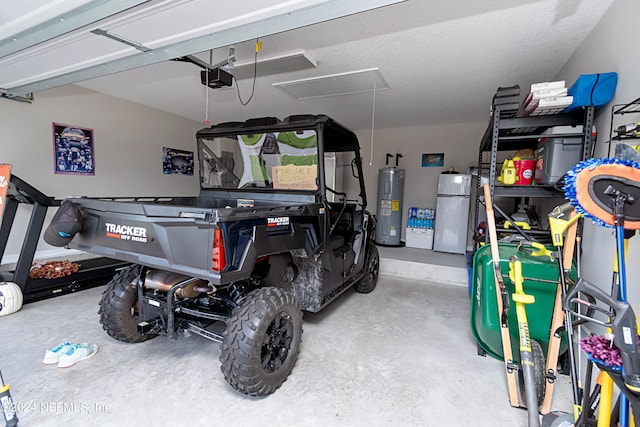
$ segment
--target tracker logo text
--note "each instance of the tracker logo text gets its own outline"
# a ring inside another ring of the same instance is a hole
[[[126,225],[122,225],[109,223],[105,223],[106,232],[106,236],[109,237],[140,242],[147,242],[147,231],[145,228]]]

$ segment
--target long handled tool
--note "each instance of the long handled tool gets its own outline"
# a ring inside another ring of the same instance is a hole
[[[601,389],[600,404],[598,410],[597,423],[597,427],[609,427],[611,423],[611,416],[613,393],[613,387],[614,383],[608,373],[601,371]],[[618,266],[617,253],[614,262],[611,297],[617,297],[619,288],[618,277]],[[635,234],[635,230],[626,230],[624,246],[625,258],[627,252],[629,239]],[[610,336],[614,333],[609,327],[607,331]],[[626,406],[626,402],[622,401],[623,405]]]
[[[510,403],[514,407],[519,407],[516,372],[517,367],[514,363],[508,322],[509,302],[509,295],[500,268],[500,260],[496,226],[489,185],[485,183],[484,190],[486,211],[492,260],[493,262],[498,313],[500,324],[501,337],[506,376]]]
[[[611,423],[611,414],[613,395],[613,381],[608,373],[601,371],[601,383],[600,400],[598,410],[597,423],[597,427],[610,427]]]
[[[520,342],[520,366],[522,370],[524,381],[525,397],[528,414],[528,423],[529,427],[536,427],[540,426],[540,422],[538,412],[538,398],[536,389],[535,372],[535,361],[531,343],[525,305],[535,303],[535,297],[524,292],[523,284],[522,265],[520,260],[514,256],[509,258],[510,271],[509,275],[514,285],[515,291],[511,296],[516,305],[516,314],[518,322],[518,326]]]
[[[9,384],[5,384],[0,370],[0,404],[2,408],[3,417],[5,418],[6,427],[14,427],[18,425],[18,418],[16,412],[15,406],[11,397],[9,388]]]
[[[615,228],[616,241],[618,292],[610,297],[586,282],[578,284],[571,294],[575,294],[577,288],[595,295],[599,293],[598,298],[609,306],[608,319],[599,323],[612,327],[614,334],[614,343],[619,349],[623,365],[622,375],[616,374],[612,378],[617,385],[621,381],[624,385],[620,402],[620,424],[624,427],[628,427],[630,420],[627,399],[627,389],[637,394],[640,390],[640,361],[635,317],[626,300],[625,237],[625,228],[634,229],[640,228],[640,164],[632,160],[616,159],[591,159],[577,165],[567,176],[565,187],[565,195],[578,210],[594,221],[598,225]],[[579,301],[578,297],[564,303],[569,306],[571,301]],[[635,394],[633,403],[638,404]]]
[[[577,222],[580,217],[572,211],[567,220],[567,209],[571,207],[567,204],[555,208],[549,215],[549,222],[553,244],[557,249],[557,257],[560,271],[559,278],[559,285],[557,290],[547,355],[547,372],[548,378],[545,397],[541,410],[543,414],[548,413],[550,409],[561,338],[558,332],[563,320],[568,339],[568,351],[571,368],[573,400],[574,404],[574,421],[578,419],[581,410],[580,391],[578,385],[578,376],[573,345],[573,324],[570,314],[563,311],[562,303],[567,291],[567,283],[566,276],[571,268],[576,238]],[[567,233],[566,239],[562,236]]]
[[[545,398],[541,406],[541,414],[549,413],[551,406],[561,341],[561,334],[558,332],[564,323],[565,315],[562,304],[562,300],[564,293],[561,281],[557,287],[552,319],[550,329],[550,336],[546,360],[547,360],[546,368],[547,378]],[[553,239],[554,243],[559,250],[564,250],[563,258],[562,271],[570,271],[573,254],[576,240],[577,220],[573,220],[578,216],[575,212],[571,212],[568,222],[563,223],[557,220],[556,224],[562,226],[553,232],[560,233],[558,238]],[[563,241],[562,234],[566,229],[566,237],[562,248]],[[563,208],[559,207],[556,209],[560,210]]]
[[[624,215],[625,205],[630,202],[635,203],[635,197],[622,191],[616,189],[610,185],[605,189],[604,193],[614,198],[614,206],[613,210],[615,219],[616,250],[617,270],[618,299],[623,302],[627,302],[626,273],[626,252],[628,245],[628,239],[625,239],[624,221],[625,221]],[[629,401],[623,392],[620,397],[620,425],[623,427],[630,427]],[[636,371],[625,375],[625,382],[628,388],[636,393],[640,391],[640,372]]]

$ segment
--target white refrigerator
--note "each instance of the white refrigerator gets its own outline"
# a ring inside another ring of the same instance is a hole
[[[467,174],[445,173],[439,175],[435,220],[434,240],[433,247],[434,251],[462,254],[466,253],[471,185],[471,175]]]

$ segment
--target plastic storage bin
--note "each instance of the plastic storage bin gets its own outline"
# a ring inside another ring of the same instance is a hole
[[[518,250],[517,244],[499,244],[500,266],[509,297],[515,292],[515,287],[508,277],[510,256],[516,255],[522,263],[524,281],[523,286],[525,293],[535,296],[535,302],[526,306],[530,337],[540,343],[544,353],[548,352],[549,332],[559,277],[559,269],[557,261],[551,261],[549,257],[532,256]],[[499,360],[503,360],[502,340],[497,305],[494,272],[490,246],[486,244],[475,252],[473,266],[473,284],[470,313],[471,330],[479,345],[486,353]],[[514,359],[519,360],[519,334],[514,302],[510,299],[508,321]],[[568,346],[565,332],[562,337],[560,353],[564,352]],[[575,268],[570,275],[575,279]]]
[[[550,135],[539,140],[536,152],[536,163],[535,178],[536,184],[548,185],[552,185],[561,179],[564,174],[570,170],[578,163],[582,160],[583,143],[582,132],[582,126],[557,126],[546,131],[543,133]],[[553,137],[554,134],[570,134],[576,132],[576,137]]]

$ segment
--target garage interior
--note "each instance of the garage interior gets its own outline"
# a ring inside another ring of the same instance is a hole
[[[391,166],[404,172],[393,244],[376,241],[380,259],[377,287],[368,295],[350,289],[317,313],[304,312],[304,332],[296,365],[282,386],[268,396],[248,397],[229,387],[220,369],[220,347],[195,334],[174,340],[162,336],[137,344],[118,342],[103,331],[97,308],[106,284],[122,260],[76,284],[72,275],[55,284],[44,279],[23,290],[26,303],[14,313],[0,315],[0,368],[22,425],[260,425],[528,425],[528,410],[513,407],[504,363],[481,349],[469,310],[479,301],[478,272],[473,271],[473,257],[487,237],[478,227],[487,220],[478,173],[488,179],[516,151],[500,152],[490,168],[480,146],[490,139],[500,91],[517,87],[518,109],[535,83],[563,81],[567,89],[583,75],[617,72],[615,95],[603,105],[581,109],[595,129],[589,158],[614,157],[614,129],[640,120],[638,112],[616,116],[613,109],[638,102],[640,61],[633,53],[635,36],[627,17],[640,15],[640,4],[632,0],[549,0],[421,2],[417,0],[335,1],[247,1],[225,6],[203,0],[164,1],[30,0],[7,7],[0,15],[0,121],[4,130],[0,163],[11,165],[11,175],[35,190],[37,204],[22,192],[16,205],[5,204],[4,217],[12,216],[11,224],[0,227],[2,281],[11,281],[34,265],[56,260],[89,263],[95,254],[48,245],[41,233],[51,222],[61,201],[68,197],[196,197],[200,190],[196,132],[211,125],[267,117],[326,114],[355,133],[359,141],[368,210],[386,227],[380,200],[380,172]],[[453,172],[472,177],[467,216],[459,231],[464,241],[462,253],[436,250],[440,237],[411,242],[408,230],[412,206],[436,211],[440,178]],[[616,259],[615,233],[585,218],[580,227],[580,277],[609,291]],[[64,170],[56,155],[55,135],[72,126],[90,132],[94,150],[90,171]],[[567,200],[561,190],[542,196],[495,199],[495,204],[515,216],[521,203],[536,210],[543,234],[550,235],[547,214]],[[41,363],[44,353],[65,339],[98,345],[97,354],[65,369]],[[550,409],[564,414],[574,412],[574,388],[565,357],[561,359]],[[626,259],[626,299],[635,311],[640,303],[639,239],[629,238]],[[167,150],[195,154],[195,171],[166,172]],[[351,176],[351,165],[337,157],[334,176]],[[585,379],[587,362],[575,339],[580,381]],[[597,327],[582,333],[601,333]]]

